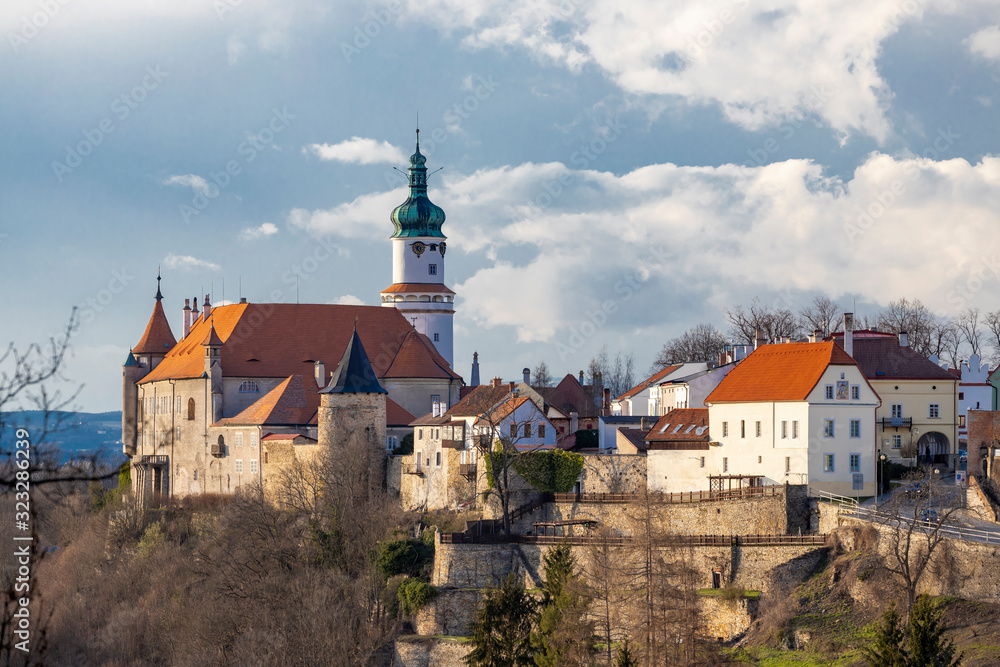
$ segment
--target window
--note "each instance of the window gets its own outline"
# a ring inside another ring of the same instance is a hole
[[[824,454],[824,472],[835,472],[835,463],[834,454]]]
[[[187,405],[187,420],[195,420],[195,402],[193,398],[189,398]]]
[[[902,442],[902,436],[898,434],[892,436],[892,449],[900,449]]]
[[[832,400],[834,397],[834,389],[833,385],[825,385],[825,398],[828,400]]]
[[[197,481],[198,479],[198,471],[196,468],[193,472],[193,481]]]
[[[855,473],[860,471],[860,454],[850,454],[850,472]]]
[[[546,428],[545,424],[540,423],[538,426],[538,437],[540,438],[544,438],[545,436]]]
[[[176,400],[176,410],[177,414],[181,414],[182,412],[182,401],[181,397],[178,396]]]
[[[728,458],[724,456],[723,461],[723,472],[728,472]]]
[[[243,472],[243,462],[241,459],[237,459],[236,461],[235,459],[235,471],[238,475],[239,474]]]
[[[240,384],[239,391],[241,393],[260,393],[260,388],[259,384],[255,381],[251,380],[245,380]]]
[[[268,453],[266,450],[263,454],[263,463],[266,464],[268,463]]]
[[[932,419],[940,418],[940,405],[932,402],[929,406],[928,417]]]
[[[786,455],[785,460],[785,471],[786,473],[790,473],[791,469],[791,457]]]
[[[440,340],[439,333],[435,333],[434,332],[433,337],[434,342],[439,342]]]
[[[741,420],[740,424],[741,428],[741,438],[745,438],[745,430],[746,432],[745,425],[745,420]]]
[[[517,424],[515,423],[511,423],[510,426],[510,436],[512,439],[517,437]]]
[[[701,457],[700,458],[700,467],[703,468],[705,467],[705,457],[703,456]]]
[[[758,464],[761,464],[762,462],[762,456],[759,455],[758,458]]]
[[[414,461],[416,470],[420,472],[422,465],[422,452],[418,450],[415,452]]]
[[[891,404],[891,418],[903,418],[903,404]]]
[[[428,267],[429,275],[437,275],[437,265],[435,264],[429,264]]]
[[[250,473],[255,475],[258,471],[258,460],[254,459],[253,458],[250,462]]]
[[[850,438],[860,438],[860,419],[851,419],[850,422]]]
[[[722,422],[722,436],[727,438],[728,434],[728,422]]]
[[[525,423],[523,427],[524,438],[530,438],[532,435],[532,423]]]
[[[799,426],[798,428],[799,422],[796,420],[792,420],[792,439],[798,439],[799,435]]]
[[[243,443],[243,432],[236,432],[234,435],[234,442],[236,447],[241,447]]]
[[[441,465],[441,452],[439,451],[440,452],[436,452],[435,461],[435,465],[438,467],[442,466]]]
[[[256,448],[258,445],[258,434],[255,430],[250,433],[250,446]]]
[[[396,436],[390,435],[386,437],[386,449],[390,451],[394,450],[396,448],[398,441]]]
[[[851,385],[851,400],[860,400],[860,389],[859,385]]]
[[[961,428],[965,428],[966,426],[966,416],[964,415],[960,415],[959,418],[959,427]]]
[[[440,440],[440,429],[438,428],[439,429],[435,429],[435,433],[434,438],[438,440]]]
[[[418,429],[417,433],[418,433],[417,437],[418,439],[422,439],[423,437],[422,429]]]
[[[762,433],[762,428],[761,423],[760,421],[756,421],[755,430],[756,428],[756,437],[761,437]]]
[[[834,419],[824,419],[824,436],[830,438],[835,437]]]
[[[440,395],[432,395],[431,398],[431,408],[433,411],[433,407],[435,403],[440,403]]]
[[[959,392],[959,400],[964,400],[964,392]]]
[[[179,426],[175,428],[175,442],[179,442],[181,435],[181,430]]]
[[[788,423],[786,419],[781,422],[781,439],[787,439],[788,435]]]

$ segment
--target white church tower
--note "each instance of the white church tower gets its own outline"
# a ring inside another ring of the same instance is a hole
[[[398,308],[420,333],[426,335],[449,364],[453,366],[453,334],[454,292],[445,285],[445,268],[446,238],[440,230],[446,218],[444,211],[428,199],[426,158],[419,152],[419,129],[417,129],[416,152],[410,157],[409,178],[409,197],[390,214],[395,230],[391,238],[393,246],[393,284],[381,292],[382,306]]]

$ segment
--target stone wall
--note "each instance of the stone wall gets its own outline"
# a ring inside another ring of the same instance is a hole
[[[976,517],[983,520],[997,522],[997,517],[995,511],[982,489],[976,477],[970,475],[968,485],[966,489],[966,511]]]
[[[937,548],[916,592],[938,596],[947,595],[973,600],[1000,601],[1000,579],[996,575],[996,567],[1000,560],[1000,545],[992,545],[945,538]],[[876,549],[881,556],[891,563],[891,528],[853,518],[843,517],[841,521],[842,529],[875,528],[879,536]],[[918,538],[914,540],[914,548],[923,548],[925,541]]]
[[[789,513],[784,494],[735,500],[712,501],[689,503],[653,503],[650,507],[654,531],[684,535],[709,534],[722,535],[777,534],[798,533],[801,509]],[[533,523],[585,519],[597,521],[600,528],[607,528],[615,535],[630,536],[645,517],[645,504],[636,502],[624,503],[568,502],[564,503],[547,503],[516,521],[512,527],[514,533],[525,534],[533,532]],[[790,514],[797,523],[795,531],[789,524]]]
[[[704,636],[711,639],[718,639],[722,641],[730,641],[740,636],[746,632],[755,615],[759,600],[742,598],[734,600],[726,600],[713,596],[701,596],[700,600],[704,629]]]
[[[580,479],[580,491],[586,493],[638,493],[646,486],[647,467],[646,469],[647,457],[642,455],[599,455],[585,454],[584,459],[584,467]]]
[[[840,518],[840,507],[832,503],[825,502],[821,502],[815,499],[810,499],[811,513],[811,522],[810,527],[813,532],[820,534],[831,534],[837,530],[841,525]]]
[[[464,658],[472,648],[470,644],[453,640],[441,640],[419,637],[405,637],[396,640],[394,647],[391,663],[392,667],[465,667]]]
[[[481,596],[481,590],[474,588],[459,589],[449,588],[440,590],[436,597],[415,614],[414,623],[417,634],[425,636],[440,635],[456,636],[466,634],[474,618],[476,606]]]

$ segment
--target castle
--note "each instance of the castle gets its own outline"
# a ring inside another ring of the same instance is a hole
[[[184,301],[182,338],[175,339],[166,315],[158,276],[154,307],[145,330],[123,364],[123,451],[131,461],[134,484],[141,497],[176,497],[196,493],[232,493],[251,481],[265,482],[270,468],[294,451],[307,451],[336,436],[337,429],[364,430],[371,440],[391,449],[416,416],[428,413],[435,404],[455,405],[464,380],[452,370],[454,294],[444,283],[446,239],[441,230],[446,214],[428,199],[426,158],[420,153],[418,129],[416,151],[410,158],[408,199],[392,212],[393,283],[381,292],[381,306],[241,302],[212,308],[208,294],[199,313],[197,299]],[[341,361],[328,371],[326,362]]]

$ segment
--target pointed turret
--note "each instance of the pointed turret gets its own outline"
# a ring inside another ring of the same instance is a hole
[[[320,392],[326,394],[343,393],[388,393],[381,385],[365,351],[355,328],[351,339],[337,368],[332,377],[328,386]]]
[[[479,386],[480,382],[480,373],[478,356],[478,352],[474,352],[471,374],[470,382],[470,386],[473,387]]]
[[[122,441],[123,445],[123,453],[130,458],[135,455],[137,442],[137,427],[138,397],[137,382],[143,377],[144,371],[133,354],[131,349],[123,365]]]
[[[157,279],[157,289],[153,311],[143,335],[131,352],[138,357],[139,364],[145,367],[147,372],[153,369],[176,344],[176,340],[172,332],[162,305],[163,297],[160,288],[160,275]]]

